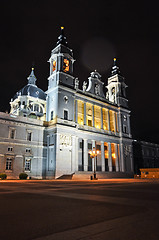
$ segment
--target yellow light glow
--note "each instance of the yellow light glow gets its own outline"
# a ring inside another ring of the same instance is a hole
[[[116,61],[116,58],[114,58],[114,61]]]
[[[115,158],[116,158],[116,157],[115,153],[112,153],[112,157]]]
[[[61,30],[64,29],[63,25],[62,27],[61,25]]]
[[[64,58],[64,63],[63,68],[65,72],[68,72],[69,70],[69,60],[65,59]]]
[[[97,154],[99,154],[99,150],[97,150]]]
[[[34,70],[34,68],[31,69]]]
[[[56,61],[54,59],[53,64],[53,71],[55,71],[56,67]]]

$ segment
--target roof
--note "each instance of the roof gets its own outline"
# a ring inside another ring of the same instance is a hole
[[[13,98],[13,100],[17,98],[19,96],[30,96],[44,100],[46,100],[46,96],[45,92],[36,86],[37,85],[31,84],[27,84],[27,85],[23,87],[20,91],[17,92]]]

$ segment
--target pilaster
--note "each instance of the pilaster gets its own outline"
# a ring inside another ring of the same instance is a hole
[[[86,102],[84,102],[84,125],[86,125]]]
[[[84,171],[88,171],[88,142],[87,144],[88,140],[86,139],[84,139]]]
[[[112,157],[111,144],[112,143],[108,142],[108,161],[109,171],[112,172]]]
[[[75,121],[77,124],[78,120],[78,100],[75,100]]]
[[[115,149],[116,163],[116,172],[119,172],[119,162],[118,149],[118,144],[115,144]]]
[[[72,136],[72,162],[71,160],[72,165],[71,168],[72,172],[75,172],[76,158],[76,153],[77,155],[76,150],[76,136]]]
[[[120,158],[121,162],[120,160],[121,165],[120,168],[121,172],[125,172],[125,167],[124,154],[124,146],[122,142],[120,145],[120,151],[121,155],[120,153]]]
[[[92,105],[92,125],[94,128],[94,105]]]
[[[102,168],[102,172],[105,172],[105,156],[104,147],[104,143],[105,142],[101,141],[101,158]]]
[[[79,144],[78,138],[76,135],[75,142],[75,171],[78,171],[78,158]]]

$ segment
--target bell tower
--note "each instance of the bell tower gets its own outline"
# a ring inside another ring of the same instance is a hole
[[[55,47],[51,52],[51,56],[48,62],[50,63],[50,75],[48,78],[48,90],[46,91],[47,97],[47,112],[46,117],[47,121],[52,121],[53,119],[54,123],[56,123],[58,118],[64,119],[64,114],[66,114],[65,118],[72,119],[73,119],[72,114],[68,111],[67,106],[73,102],[72,97],[70,99],[68,93],[70,89],[74,89],[74,85],[75,79],[73,75],[73,64],[75,60],[73,58],[73,52],[68,46],[65,35],[64,34],[64,27],[61,27],[61,33],[59,37]],[[73,109],[72,105],[68,108]]]
[[[126,97],[126,91],[127,85],[125,84],[125,80],[123,76],[121,76],[119,68],[116,64],[116,58],[114,58],[114,61],[111,73],[111,75],[108,79],[108,85],[106,87],[108,90],[106,94],[106,98],[111,102],[118,105],[123,107],[128,108],[128,101]]]
[[[73,87],[74,85],[73,68],[73,64],[75,60],[73,58],[73,54],[72,49],[69,48],[67,43],[66,38],[64,34],[64,27],[61,27],[61,33],[59,37],[55,48],[52,50],[50,60],[49,58],[50,68],[50,74],[49,79],[48,77],[49,83],[48,88],[56,87],[57,85],[61,84],[66,86]]]

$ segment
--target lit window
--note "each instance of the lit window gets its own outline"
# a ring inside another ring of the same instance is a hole
[[[13,147],[8,147],[8,151],[11,152],[13,151]]]
[[[53,64],[53,71],[57,70],[56,69],[56,61],[54,59]]]
[[[104,130],[108,130],[108,110],[104,108],[103,109],[103,128]]]
[[[64,110],[64,119],[67,120],[68,120],[68,111],[66,110]]]
[[[110,131],[115,132],[115,125],[114,116],[114,112],[110,110]]]
[[[25,171],[31,171],[31,159],[30,158],[28,159],[29,158],[25,159]]]
[[[27,141],[31,141],[32,139],[32,132],[28,131],[27,134]]]
[[[6,170],[12,170],[12,159],[11,158],[7,158],[6,161]]]
[[[86,103],[86,123],[87,125],[92,127],[93,125],[93,116],[92,113],[93,115],[92,110],[92,104],[88,103]]]
[[[68,72],[69,70],[69,60],[65,59],[64,60],[63,68],[64,72]]]
[[[101,107],[95,106],[94,107],[94,119],[95,127],[99,129],[101,128]]]
[[[84,103],[82,101],[78,100],[78,123],[82,125],[84,124]]]

